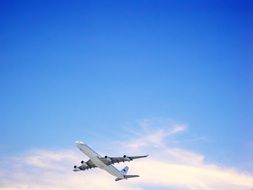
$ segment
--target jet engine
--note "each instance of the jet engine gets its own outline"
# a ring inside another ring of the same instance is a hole
[[[82,161],[81,160],[81,164],[86,167],[88,166],[86,162]]]
[[[80,168],[75,165],[74,166],[74,170],[72,171],[76,171],[74,172],[79,171],[80,171]]]
[[[124,160],[128,161],[132,160],[127,156],[125,155],[123,156]]]
[[[111,162],[111,159],[107,156],[103,157],[109,162]]]

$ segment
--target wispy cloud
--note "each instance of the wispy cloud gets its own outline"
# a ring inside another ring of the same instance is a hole
[[[214,190],[219,189],[242,190],[247,190],[253,188],[253,174],[244,172],[232,167],[225,167],[211,163],[205,163],[205,156],[195,152],[177,147],[171,147],[166,143],[169,138],[185,131],[188,126],[181,124],[171,124],[164,127],[158,125],[154,128],[146,122],[145,126],[141,125],[136,130],[136,135],[128,139],[129,144],[121,144],[121,150],[135,153],[142,152],[151,153],[149,158],[129,163],[130,169],[129,173],[134,174],[141,174],[140,178],[117,182],[114,181],[113,177],[98,169],[84,172],[75,173],[71,171],[74,164],[82,160],[82,154],[75,149],[71,150],[60,150],[56,151],[44,150],[29,151],[21,155],[16,155],[15,158],[7,158],[0,163],[0,189],[7,190],[26,190],[31,189],[40,190],[44,189],[61,190],[73,189],[78,190],[88,189],[86,190],[101,189],[108,190],[115,189],[124,190],[128,189],[137,190],[147,189],[150,187],[184,190]],[[125,163],[118,166],[120,169]],[[116,141],[114,146],[118,145],[118,141]]]
[[[124,143],[125,148],[129,148],[132,152],[133,148],[135,151],[147,148],[153,148],[151,147],[161,148],[166,145],[165,140],[169,137],[176,135],[183,132],[187,129],[187,125],[185,124],[180,124],[176,123],[169,119],[159,118],[151,118],[153,119],[148,119],[140,120],[138,123],[138,128],[134,130],[129,130],[132,131],[130,139],[128,139],[127,143]]]

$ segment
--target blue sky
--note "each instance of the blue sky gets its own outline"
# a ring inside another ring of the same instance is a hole
[[[10,155],[36,148],[51,148],[55,149],[65,147],[71,148],[76,138],[89,142],[107,143],[116,136],[123,136],[127,125],[135,126],[136,121],[148,118],[167,118],[180,123],[186,123],[188,127],[186,133],[179,137],[181,147],[204,154],[207,160],[225,165],[252,171],[248,164],[252,159],[253,142],[252,109],[252,55],[252,42],[250,21],[252,21],[252,4],[248,1],[147,1],[1,1],[0,10],[0,106],[0,155]],[[205,139],[200,142],[190,142],[191,139]]]

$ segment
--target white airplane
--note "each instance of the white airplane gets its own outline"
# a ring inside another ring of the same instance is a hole
[[[74,171],[82,171],[97,167],[101,169],[105,170],[112,175],[116,177],[115,181],[119,181],[119,180],[137,177],[139,177],[139,175],[127,175],[128,169],[129,169],[127,166],[120,171],[112,165],[115,163],[123,162],[127,161],[131,161],[135,159],[148,157],[147,156],[149,155],[139,156],[128,156],[124,155],[123,157],[111,157],[105,156],[103,157],[101,156],[93,150],[87,145],[80,141],[76,141],[75,143],[76,145],[80,150],[82,152],[88,157],[90,158],[87,162],[81,161],[81,166],[77,167],[75,164],[73,172]]]

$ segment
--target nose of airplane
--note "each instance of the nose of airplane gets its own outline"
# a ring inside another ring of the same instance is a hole
[[[75,144],[78,145],[83,145],[85,144],[81,141],[75,141]]]

